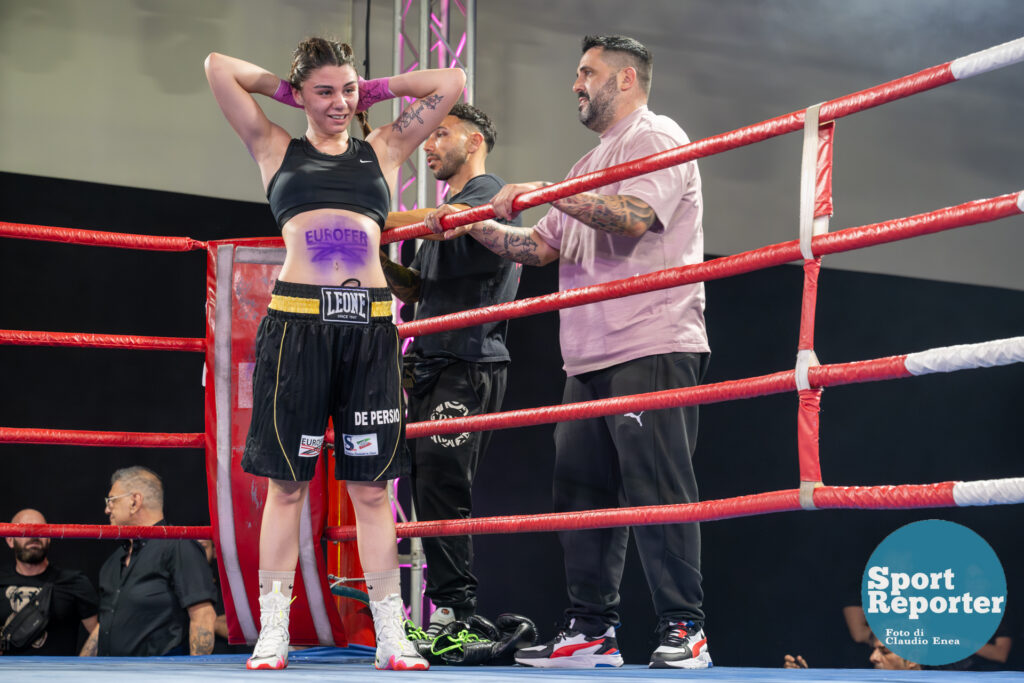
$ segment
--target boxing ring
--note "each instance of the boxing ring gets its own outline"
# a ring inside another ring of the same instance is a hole
[[[823,256],[995,221],[1024,213],[1024,190],[980,199],[911,216],[830,232],[832,155],[836,119],[1024,60],[1024,37],[870,88],[762,122],[518,196],[514,208],[522,210],[623,179],[803,130],[799,238],[693,265],[669,269],[597,285],[399,325],[400,336],[408,337],[542,313],[629,295],[729,277],[802,261],[804,276],[796,367],[762,375],[662,392],[409,424],[407,438],[528,426],[678,406],[707,404],[796,391],[799,482],[794,488],[688,504],[535,515],[508,515],[462,520],[398,523],[398,535],[405,538],[463,534],[499,534],[720,520],[779,512],[836,508],[871,510],[1001,505],[1024,503],[1024,477],[977,481],[943,481],[884,486],[826,486],[818,454],[819,416],[823,388],[1006,365],[1024,361],[1024,336],[908,352],[901,355],[822,365],[816,358],[814,341],[817,288]],[[98,525],[0,523],[0,536],[102,539],[164,537],[215,539],[232,642],[255,641],[255,556],[262,491],[259,482],[239,470],[247,419],[247,372],[251,374],[253,335],[283,256],[281,239],[245,239],[202,242],[185,237],[159,237],[0,222],[0,237],[155,251],[207,251],[207,335],[201,338],[0,330],[0,344],[200,352],[206,357],[206,428],[204,433],[111,432],[0,427],[0,443],[204,448],[206,455],[211,526],[118,527]],[[327,481],[321,468],[311,487],[302,527],[303,542],[292,622],[294,643],[336,646],[364,642],[368,627],[366,611],[332,597],[326,575],[359,576],[354,552],[342,553],[340,544],[356,537],[339,484]],[[142,673],[156,680],[176,680],[185,675],[253,676],[240,665],[245,656],[210,656],[193,658],[75,660],[69,659],[2,658],[0,668],[25,680],[65,676],[112,679]],[[346,650],[295,652],[288,669],[271,675],[297,680],[324,675],[353,679],[364,676],[373,651],[355,644]],[[808,680],[922,680],[922,674],[873,671],[738,669],[718,667],[695,675],[720,680],[771,680],[800,676]],[[594,672],[497,667],[465,669],[444,667],[442,675],[452,680],[547,676],[551,680],[580,679]],[[495,216],[487,204],[444,218],[447,229]],[[601,671],[601,677],[637,679],[679,675],[675,672],[627,668]],[[428,234],[422,223],[385,232],[382,244]],[[321,538],[335,542],[326,559],[313,552]],[[972,677],[971,672],[928,672],[931,679]],[[435,671],[404,673],[406,677],[438,676]],[[986,680],[1001,680],[1003,673],[985,673]]]

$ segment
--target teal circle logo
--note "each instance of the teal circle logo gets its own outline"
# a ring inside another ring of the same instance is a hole
[[[881,542],[869,559],[862,579],[861,598],[866,618],[875,636],[891,651],[912,662],[927,665],[943,665],[966,658],[986,644],[998,627],[1006,608],[1006,583],[1004,571],[996,554],[984,539],[966,526],[942,520],[927,520],[909,524],[896,530]]]

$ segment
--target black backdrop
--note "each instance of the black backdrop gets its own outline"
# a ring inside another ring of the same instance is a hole
[[[1009,584],[1011,618],[1024,562],[1019,536],[1019,506],[899,512],[829,511],[778,514],[703,524],[707,630],[716,665],[778,667],[784,652],[802,653],[814,666],[862,666],[868,653],[849,644],[841,614],[875,545],[900,525],[917,519],[940,518],[967,524],[989,541],[1003,561]],[[827,484],[895,484],[1021,476],[1024,367],[1017,366],[829,389],[822,400],[821,462]],[[0,328],[195,337],[204,335],[205,254],[144,252],[5,239],[0,242]],[[196,353],[4,346],[0,352],[0,426],[182,432],[203,431],[202,356]],[[1024,330],[1024,292],[825,269],[821,278],[816,345],[821,362],[843,362],[1018,335]],[[207,239],[278,234],[266,205],[0,172],[0,221]],[[205,470],[201,450],[90,448],[0,444],[4,473],[0,485],[0,518],[7,520],[22,507],[37,507],[54,523],[106,523],[102,501],[113,469],[132,464],[149,465],[165,479],[167,520],[180,524],[207,524]],[[789,394],[702,407],[696,465],[703,499],[710,500],[796,486],[795,396]],[[708,284],[707,318],[713,353],[708,382],[771,373],[794,365],[802,273],[793,265]],[[487,615],[513,610],[528,614],[548,637],[565,603],[560,548],[554,533],[478,537],[476,568],[481,581],[480,611]],[[552,426],[501,431],[481,466],[474,493],[477,516],[551,511]],[[506,409],[558,403],[562,394],[557,314],[548,314],[510,322],[511,371]],[[636,554],[632,549],[624,580],[620,645],[628,662],[644,662],[653,643],[655,619]],[[84,569],[93,581],[113,542],[55,541],[50,557],[62,565]],[[554,266],[524,270],[519,298],[554,291],[558,276]],[[979,249],[984,249],[984,226],[977,228]]]

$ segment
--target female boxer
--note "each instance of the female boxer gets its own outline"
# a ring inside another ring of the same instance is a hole
[[[408,473],[409,460],[405,445],[398,334],[391,321],[390,296],[378,257],[379,237],[387,215],[399,167],[441,121],[461,94],[466,78],[460,69],[424,70],[366,82],[357,76],[349,46],[321,38],[308,38],[296,48],[288,81],[243,60],[213,53],[205,61],[206,74],[218,105],[255,160],[272,210],[282,230],[287,252],[267,313],[258,330],[252,419],[242,462],[244,470],[269,479],[260,537],[261,633],[247,668],[283,669],[288,663],[288,605],[297,561],[300,512],[322,447],[328,416],[333,417],[337,452],[336,478],[345,482],[355,511],[359,556],[365,574],[377,639],[375,666],[379,669],[428,669],[405,636],[394,523],[385,482]],[[355,115],[378,100],[400,96],[418,98],[392,124],[378,128],[362,140],[350,136],[347,130]],[[254,97],[258,93],[305,109],[308,129],[297,139],[268,119]]]

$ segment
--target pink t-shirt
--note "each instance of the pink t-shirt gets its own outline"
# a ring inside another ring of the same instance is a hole
[[[598,188],[593,192],[610,195],[629,195],[642,200],[654,209],[661,225],[655,226],[638,239],[595,230],[552,207],[535,227],[537,234],[559,253],[559,286],[562,291],[703,261],[702,204],[700,175],[695,161],[690,162]],[[642,357],[669,352],[709,352],[703,313],[705,299],[703,283],[698,283],[560,310],[560,339],[565,371],[569,377]],[[667,116],[655,115],[644,105],[601,135],[600,144],[574,165],[567,177],[573,177],[687,144],[690,140],[679,126]]]

